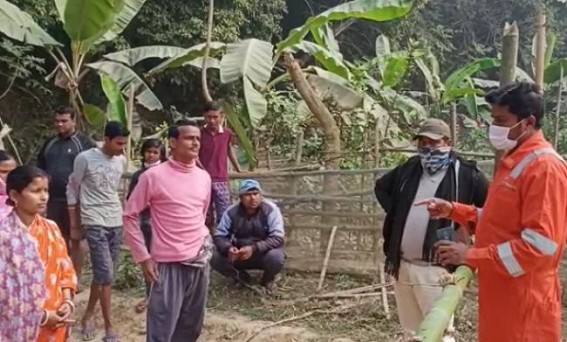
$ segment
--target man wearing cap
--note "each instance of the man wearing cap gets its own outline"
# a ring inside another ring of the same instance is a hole
[[[223,215],[214,234],[214,243],[216,247],[211,262],[212,268],[221,274],[247,284],[251,279],[246,270],[257,269],[264,271],[261,283],[270,294],[275,288],[275,278],[283,269],[285,258],[283,247],[285,234],[283,217],[276,204],[262,197],[260,184],[255,180],[243,180],[240,185],[239,193],[240,201],[227,209]]]
[[[474,162],[465,160],[452,151],[449,126],[443,121],[438,119],[427,119],[421,126],[414,138],[417,143],[418,154],[386,174],[376,181],[375,194],[378,201],[386,213],[383,229],[385,261],[385,271],[396,279],[395,292],[399,318],[403,329],[410,336],[418,329],[419,325],[442,293],[442,288],[439,284],[439,279],[449,271],[437,264],[433,247],[438,240],[453,239],[469,243],[467,230],[449,219],[431,220],[426,207],[413,205],[417,201],[432,197],[471,204],[482,208],[487,194],[488,182],[486,178]],[[452,336],[453,328],[451,323],[443,342],[454,341]]]

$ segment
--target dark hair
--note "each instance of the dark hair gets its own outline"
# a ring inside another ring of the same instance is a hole
[[[539,86],[536,84],[528,82],[516,82],[501,87],[486,94],[485,99],[490,105],[506,106],[509,112],[516,116],[519,120],[534,116],[536,120],[535,125],[536,128],[541,128],[544,115],[544,104],[543,95]]]
[[[55,114],[58,115],[67,115],[67,114],[74,120],[76,116],[76,112],[75,111],[72,107],[61,106],[57,108],[56,107]]]
[[[118,137],[127,137],[131,134],[130,133],[120,122],[116,121],[109,121],[106,125],[104,131],[104,137],[108,138],[111,140]]]
[[[166,160],[167,160],[165,147],[163,143],[160,139],[155,138],[151,138],[144,141],[141,147],[141,149],[142,161],[145,162],[144,157],[145,152],[149,149],[152,148],[157,148],[160,152],[160,159],[162,162]]]
[[[177,128],[184,126],[194,126],[196,127],[192,122],[186,119],[181,119],[177,121],[176,121],[174,125],[170,126],[168,130],[168,138],[172,138],[177,139],[179,138],[179,129]]]
[[[219,102],[215,101],[210,101],[212,102],[208,102],[204,105],[203,110],[204,113],[211,111],[218,111],[222,109],[222,105]]]
[[[15,158],[10,154],[4,150],[0,150],[0,162],[8,161],[11,160],[15,160]]]
[[[25,165],[23,166],[18,166],[8,174],[6,181],[6,193],[9,194],[13,190],[20,193],[31,183],[37,178],[49,178],[46,172],[34,166]],[[14,204],[9,198],[6,203],[9,205],[14,206]]]

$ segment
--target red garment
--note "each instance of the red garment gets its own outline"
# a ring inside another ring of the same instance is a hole
[[[559,342],[561,338],[561,296],[558,269],[562,257],[567,236],[567,167],[544,138],[542,132],[538,132],[501,161],[489,192],[483,209],[455,203],[452,219],[460,223],[477,221],[475,246],[467,252],[466,263],[472,267],[478,269],[479,293],[479,342]],[[536,152],[546,151],[538,156]]]
[[[225,127],[220,127],[218,132],[214,132],[204,126],[201,130],[201,144],[199,154],[199,160],[205,169],[210,175],[213,182],[224,182],[228,181],[228,155],[233,135],[232,131]]]

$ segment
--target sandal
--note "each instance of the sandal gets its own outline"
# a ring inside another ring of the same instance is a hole
[[[96,331],[94,328],[90,327],[82,327],[81,331],[82,341],[91,341],[95,339],[96,335]]]
[[[119,342],[120,340],[120,339],[119,335],[115,334],[110,334],[112,335],[107,335],[101,340],[104,342]]]
[[[148,303],[147,299],[144,299],[135,306],[135,312],[139,314],[143,313],[147,309]]]

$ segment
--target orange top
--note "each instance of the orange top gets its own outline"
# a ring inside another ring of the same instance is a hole
[[[37,240],[40,257],[45,266],[46,282],[46,300],[43,308],[50,311],[57,311],[64,301],[63,292],[64,289],[70,289],[74,294],[77,284],[77,278],[71,261],[68,255],[66,244],[61,234],[57,224],[38,215],[35,220],[29,228],[29,233]],[[46,328],[41,328],[37,342],[62,342],[66,340],[67,328],[63,327],[55,330]]]
[[[479,209],[466,205],[455,203],[452,219],[460,223],[477,222],[475,246],[467,251],[466,264],[478,269],[479,279],[479,342],[544,341],[561,341],[561,311],[558,266],[562,257],[567,234],[567,168],[564,161],[555,153],[540,131],[526,141],[501,161],[489,190],[484,209]]]

